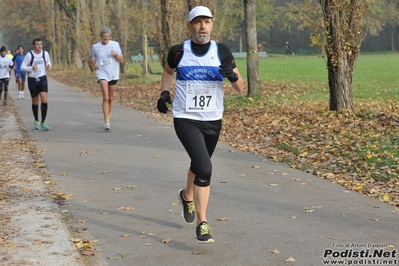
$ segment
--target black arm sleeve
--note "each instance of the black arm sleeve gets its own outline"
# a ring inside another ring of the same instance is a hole
[[[235,67],[236,68],[235,60],[233,55],[228,46],[222,43],[218,43],[219,47],[219,54],[223,65],[224,64],[230,64],[234,70]]]
[[[176,45],[172,46],[168,54],[167,61],[168,65],[173,69],[174,69],[178,66],[177,65],[181,58],[182,54],[182,44],[178,44],[180,45]]]

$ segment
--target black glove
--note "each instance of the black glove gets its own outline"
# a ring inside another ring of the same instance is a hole
[[[229,81],[233,83],[237,81],[238,80],[238,76],[233,70],[232,66],[229,64],[223,64],[218,67],[220,67],[219,72],[222,76],[227,78]]]
[[[157,108],[159,112],[166,114],[168,110],[168,108],[166,104],[166,102],[170,104],[172,103],[171,101],[170,92],[166,90],[164,90],[163,92],[162,90],[161,96],[158,100],[157,104]]]

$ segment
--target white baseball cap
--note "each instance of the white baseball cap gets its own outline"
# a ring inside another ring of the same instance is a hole
[[[213,18],[211,11],[207,7],[203,6],[198,6],[194,8],[189,12],[189,17],[188,21],[190,22],[195,18],[199,16],[203,16]]]

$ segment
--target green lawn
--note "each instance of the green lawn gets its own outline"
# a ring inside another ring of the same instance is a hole
[[[352,89],[354,98],[359,99],[399,100],[399,54],[394,53],[390,54],[366,55],[361,55],[358,59],[353,77]],[[317,57],[272,57],[259,61],[260,79],[265,82],[277,81],[280,83],[307,83],[311,87],[318,87],[311,91],[312,96],[307,95],[312,98],[328,98],[328,76],[325,59]],[[245,78],[246,75],[246,60],[237,60],[237,65]]]

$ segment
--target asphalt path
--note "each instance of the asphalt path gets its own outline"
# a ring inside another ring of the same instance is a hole
[[[352,191],[348,191],[342,186],[235,149],[220,142],[213,157],[213,171],[208,216],[215,244],[197,244],[194,238],[195,225],[185,224],[181,215],[181,205],[177,204],[177,191],[185,185],[189,159],[177,138],[172,125],[159,122],[143,113],[115,104],[112,112],[111,123],[112,131],[103,131],[103,117],[101,109],[101,99],[90,97],[50,79],[48,101],[49,108],[47,121],[51,129],[47,131],[34,131],[30,99],[15,100],[18,110],[39,150],[43,151],[42,157],[54,180],[59,181],[62,192],[73,195],[63,207],[77,221],[81,221],[86,229],[85,236],[96,241],[98,264],[107,265],[305,265],[322,265],[340,257],[353,265],[379,265],[376,263],[360,264],[360,260],[393,260],[389,265],[397,265],[397,252],[399,245],[399,212],[387,204]]]

